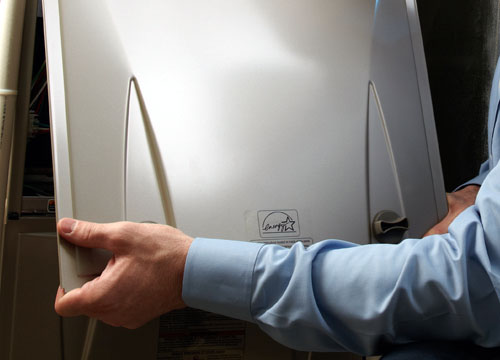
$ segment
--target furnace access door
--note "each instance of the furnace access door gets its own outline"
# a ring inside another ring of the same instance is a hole
[[[404,238],[420,236],[446,214],[446,203],[424,54],[416,6],[413,0],[358,0],[225,0],[203,1],[143,0],[44,0],[56,189],[57,215],[101,222],[124,220],[174,224],[189,235],[273,243],[289,246],[298,241],[308,245],[327,238],[336,238],[364,244],[376,241],[397,242]],[[67,290],[77,287],[101,271],[110,254],[78,249],[60,241],[61,282]]]

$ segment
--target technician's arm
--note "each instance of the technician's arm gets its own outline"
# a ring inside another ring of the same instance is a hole
[[[410,239],[398,245],[375,245],[359,246],[336,240],[325,241],[305,249],[299,244],[288,250],[280,247],[202,239],[195,239],[188,254],[183,283],[183,298],[186,305],[256,322],[271,336],[292,348],[321,351],[346,350],[368,354],[377,352],[387,343],[430,339],[451,340],[471,340],[483,346],[500,346],[500,302],[498,296],[500,280],[500,167],[496,166],[485,180],[478,194],[475,205],[467,209],[454,220],[447,234],[430,236],[420,240]]]

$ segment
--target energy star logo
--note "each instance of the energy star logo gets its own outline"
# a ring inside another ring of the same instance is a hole
[[[260,234],[262,238],[272,237],[276,238],[285,237],[295,237],[300,235],[298,213],[296,210],[267,210],[265,211],[259,211],[258,215],[260,227]]]

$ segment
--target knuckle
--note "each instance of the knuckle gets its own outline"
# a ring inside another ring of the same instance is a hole
[[[79,222],[76,228],[76,229],[84,240],[91,240],[95,238],[95,233],[96,233],[95,229],[95,225],[91,223],[81,222]]]

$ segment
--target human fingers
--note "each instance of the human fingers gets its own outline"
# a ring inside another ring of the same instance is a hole
[[[57,302],[63,297],[65,293],[63,288],[60,286],[59,285],[56,296],[55,303],[59,303]]]
[[[113,293],[107,287],[106,281],[101,281],[101,276],[100,276],[84,284],[81,288],[76,288],[66,293],[60,286],[56,296],[54,307],[56,312],[61,316],[68,317],[83,315],[94,318],[98,318],[108,311],[109,304],[106,302],[107,298]],[[110,266],[108,262],[108,268]]]
[[[80,287],[65,294],[64,290],[60,286],[56,296],[54,307],[56,313],[62,316],[69,317],[77,316],[85,314],[85,294]]]
[[[91,248],[101,248],[109,250],[115,253],[121,252],[127,243],[127,233],[126,229],[127,223],[118,223],[102,224],[66,218],[62,218],[57,225],[57,229],[60,236],[72,243],[79,246]]]
[[[135,328],[163,313],[186,306],[182,300],[182,280],[187,254],[193,239],[177,229],[165,225],[128,223],[96,224],[78,221],[76,225],[72,222],[66,223],[62,219],[58,227],[62,236],[77,244],[95,245],[93,238],[105,238],[104,242],[111,242],[111,247],[98,243],[99,247],[109,248],[115,254],[99,277],[83,285],[81,289],[74,290],[63,296],[56,296],[56,311],[64,316],[86,315],[103,321],[111,325]],[[84,241],[79,238],[88,239],[90,241]],[[84,235],[90,232],[90,236]],[[83,235],[79,235],[79,230]]]
[[[123,326],[129,328],[137,328],[154,317],[147,312],[152,307],[144,308],[141,301],[131,305],[127,303],[127,296],[132,292],[134,288],[139,287],[137,283],[131,284],[127,284],[119,280],[113,284],[107,279],[100,277],[86,283],[80,288],[75,289],[65,293],[63,289],[59,287],[54,304],[54,308],[57,314],[64,317],[72,317],[82,315],[97,319],[113,326]],[[122,287],[127,288],[124,295]],[[118,276],[115,274],[110,277]],[[142,299],[144,302],[148,299]]]

